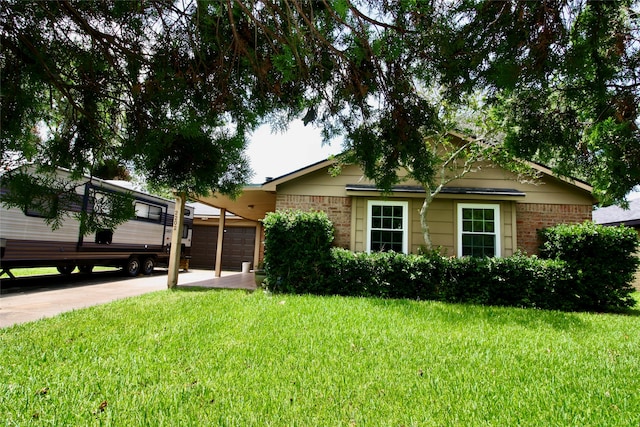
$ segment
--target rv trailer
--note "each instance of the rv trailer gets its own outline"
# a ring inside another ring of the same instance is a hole
[[[76,185],[77,198],[80,202],[65,204],[66,215],[60,227],[54,230],[37,210],[2,207],[0,215],[0,272],[12,276],[10,269],[32,267],[56,267],[61,274],[69,274],[77,267],[82,273],[90,273],[94,266],[121,267],[128,276],[136,276],[141,273],[147,275],[151,274],[156,266],[168,265],[174,219],[175,201],[130,189],[114,181],[108,181],[92,177],[78,182],[71,180],[69,172],[63,169],[57,169],[56,176]],[[95,233],[82,236],[80,223],[74,214],[90,211],[103,194],[114,193],[128,193],[134,197],[135,216],[113,229],[101,229]],[[181,259],[188,258],[190,254],[194,209],[186,205],[181,246]],[[0,194],[4,195],[9,190],[3,187]]]

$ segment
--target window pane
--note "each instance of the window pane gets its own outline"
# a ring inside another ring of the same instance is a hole
[[[479,208],[461,208],[461,224],[462,230],[460,231],[461,247],[461,256],[471,256],[478,257],[489,256],[491,257],[496,256],[496,235],[497,229],[495,209]]]
[[[403,216],[405,210],[402,205],[375,205],[371,204],[371,211],[370,250],[375,251],[386,251],[393,250],[399,252],[403,252],[405,235]]]

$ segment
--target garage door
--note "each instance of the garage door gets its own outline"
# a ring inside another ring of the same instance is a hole
[[[222,261],[222,269],[230,271],[240,271],[242,266],[242,262],[253,261],[255,241],[255,227],[227,227],[224,235]],[[190,266],[194,268],[209,269],[215,269],[217,245],[217,239],[218,227],[194,225],[192,242]]]

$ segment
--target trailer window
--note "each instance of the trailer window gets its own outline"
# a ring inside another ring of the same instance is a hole
[[[24,210],[25,215],[27,216],[43,218],[52,218],[57,210],[66,211],[77,212],[80,210],[79,205],[80,201],[78,195],[64,193],[62,194],[53,194],[34,198],[32,204]]]
[[[137,219],[141,219],[156,222],[161,222],[162,207],[148,204],[141,202],[135,202],[135,214]]]
[[[108,216],[111,212],[111,205],[108,196],[104,193],[93,189],[90,198],[89,207],[88,211],[99,215],[103,215]]]

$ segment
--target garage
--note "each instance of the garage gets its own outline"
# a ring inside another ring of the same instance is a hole
[[[240,271],[242,267],[242,262],[253,262],[254,256],[256,227],[248,227],[234,226],[236,227],[225,227],[221,265],[222,270],[233,271]],[[214,269],[216,261],[217,242],[218,236],[218,226],[202,225],[194,224],[192,242],[190,267],[197,269]]]

